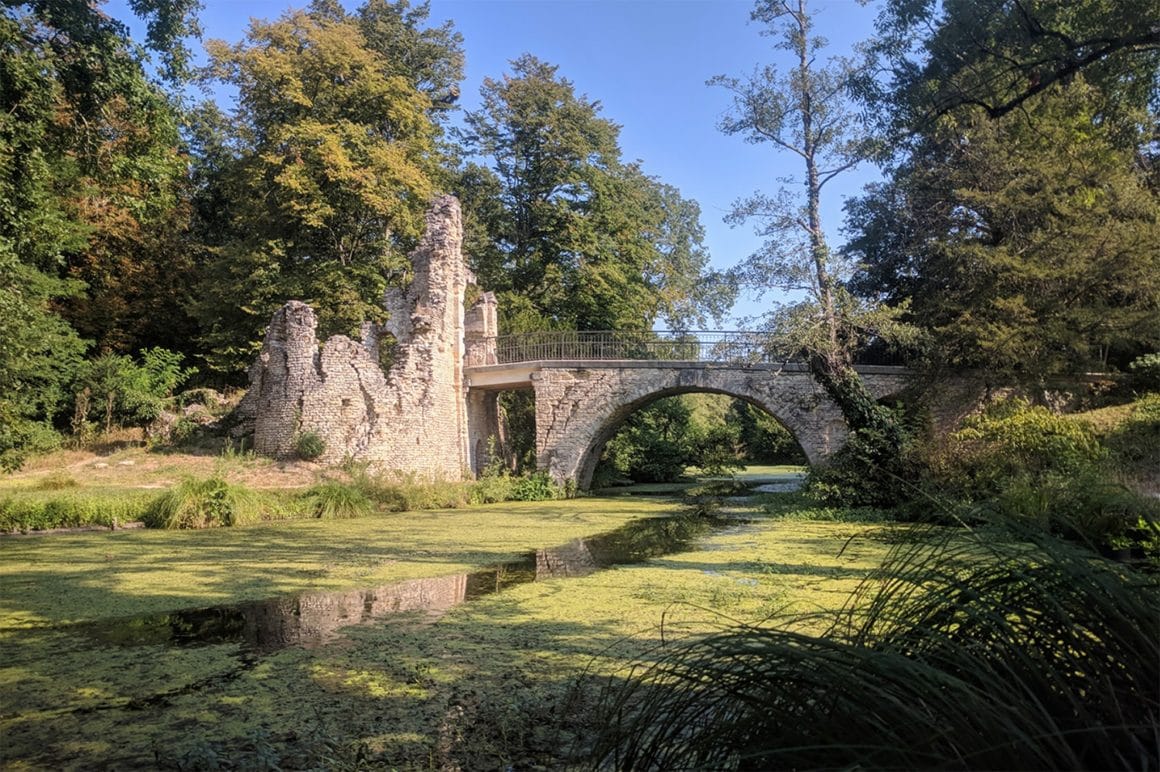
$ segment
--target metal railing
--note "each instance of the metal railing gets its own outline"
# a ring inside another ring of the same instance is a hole
[[[741,362],[750,363],[788,360],[783,357],[773,357],[763,336],[757,333],[738,331],[691,331],[687,332],[627,331],[547,331],[501,336],[494,339],[494,362],[500,364],[548,360],[633,360],[656,361]]]
[[[782,364],[804,361],[800,357],[788,356],[769,347],[769,337],[760,332],[742,331],[544,331],[467,340],[466,363],[468,367],[538,361],[589,360],[671,361],[748,364]],[[859,365],[904,365],[902,358],[887,351],[871,347],[855,356]]]

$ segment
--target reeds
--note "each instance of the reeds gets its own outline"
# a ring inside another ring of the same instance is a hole
[[[990,528],[968,533],[932,527],[896,546],[881,570],[869,578],[819,638],[799,632],[792,619],[772,625],[734,627],[708,637],[663,647],[656,662],[608,690],[599,722],[608,728],[595,744],[594,767],[625,769],[1156,769],[1160,763],[1160,582],[1156,577],[1096,557],[1089,551],[1035,531]]]

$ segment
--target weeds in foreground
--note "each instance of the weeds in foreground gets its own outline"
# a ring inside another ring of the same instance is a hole
[[[609,687],[598,721],[609,728],[597,741],[593,765],[621,769],[894,768],[987,769],[1156,769],[1160,761],[1160,692],[1160,578],[1093,557],[1091,552],[1030,529],[970,533],[932,529],[920,540],[897,545],[882,568],[863,585],[820,638],[796,632],[790,619],[775,626],[740,626],[661,650],[659,659],[626,682]]]

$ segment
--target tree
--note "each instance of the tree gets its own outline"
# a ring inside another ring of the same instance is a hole
[[[149,50],[162,55],[166,72],[176,74],[184,55],[178,37],[191,28],[192,3],[187,0],[137,0],[131,7],[150,22],[149,39],[145,48],[133,45],[123,27],[93,4],[38,1],[5,4],[0,12],[0,467],[17,467],[27,453],[53,444],[58,438],[51,423],[62,407],[85,348],[76,328],[106,347],[132,347],[162,326],[141,330],[142,314],[128,309],[119,298],[129,289],[169,313],[153,315],[171,322],[181,315],[167,287],[153,287],[149,280],[162,274],[157,238],[168,228],[183,165],[177,153],[174,113],[164,94],[145,75],[144,59]]]
[[[734,95],[733,110],[719,125],[726,134],[740,134],[749,142],[770,144],[799,158],[804,172],[799,195],[782,186],[774,196],[759,193],[737,202],[729,219],[736,224],[756,219],[763,246],[736,270],[742,282],[763,291],[778,289],[805,293],[804,300],[780,306],[766,316],[771,346],[792,355],[804,354],[815,379],[839,405],[851,429],[886,431],[893,442],[898,439],[889,414],[876,405],[853,368],[855,351],[869,339],[899,333],[894,315],[882,307],[860,303],[842,286],[846,266],[828,249],[819,207],[824,187],[870,155],[871,146],[855,115],[847,92],[853,67],[847,60],[833,59],[820,68],[816,60],[826,41],[815,34],[805,0],[760,0],[751,16],[768,27],[763,34],[777,38],[775,48],[791,53],[793,64],[784,75],[772,64],[759,69],[746,79],[720,76],[709,82],[726,87]]]
[[[1160,65],[1160,9],[1155,0],[1073,0],[1066,2],[1047,0],[887,0],[877,23],[878,37],[870,47],[875,65],[865,70],[874,75],[863,83],[874,104],[891,106],[877,114],[893,116],[897,127],[914,127],[968,106],[978,107],[991,118],[999,118],[1021,108],[1028,100],[1080,77],[1119,103],[1141,105],[1160,97],[1160,82],[1155,75]]]
[[[638,163],[623,163],[618,142],[619,126],[599,115],[600,103],[576,95],[571,82],[557,76],[557,68],[526,54],[512,63],[513,72],[499,81],[486,79],[481,90],[483,107],[465,116],[466,129],[462,136],[469,150],[491,165],[468,164],[461,172],[459,186],[468,216],[470,249],[481,285],[501,293],[502,326],[508,333],[532,329],[647,329],[659,314],[679,324],[719,310],[723,304],[705,275],[706,259],[697,204],[682,198],[678,191],[646,175]]]
[[[849,256],[865,266],[853,287],[865,295],[894,302],[910,301],[914,321],[932,333],[931,362],[943,366],[984,369],[994,382],[1037,381],[1052,375],[1081,373],[1127,360],[1160,344],[1160,191],[1150,187],[1135,147],[1123,141],[1119,127],[1103,118],[1104,95],[1078,78],[1073,83],[1025,100],[1021,111],[996,119],[979,110],[965,109],[934,122],[885,182],[851,205]]]
[[[322,333],[355,332],[361,320],[382,320],[381,296],[390,275],[403,276],[407,253],[421,234],[423,213],[441,175],[431,97],[419,85],[458,72],[453,61],[437,68],[432,46],[448,44],[443,53],[450,61],[459,56],[456,41],[440,38],[438,45],[408,26],[424,17],[422,13],[405,14],[406,4],[369,3],[351,17],[335,3],[316,2],[309,11],[292,11],[275,22],[253,21],[245,40],[232,46],[216,40],[209,43],[212,76],[239,89],[238,106],[228,118],[203,111],[201,143],[212,169],[202,199],[225,204],[224,210],[203,205],[211,220],[203,228],[220,232],[201,283],[197,314],[205,327],[211,367],[234,373],[251,360],[271,312],[288,298],[301,298],[319,307]],[[411,66],[401,63],[398,47],[421,43],[424,60]],[[408,30],[409,39],[399,38],[398,30]]]

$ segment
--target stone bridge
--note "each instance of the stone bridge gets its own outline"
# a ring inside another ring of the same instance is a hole
[[[577,359],[474,366],[466,368],[469,427],[473,470],[479,471],[487,460],[488,437],[498,433],[497,396],[504,389],[532,389],[535,397],[537,466],[558,481],[574,481],[581,490],[589,486],[603,447],[632,413],[659,399],[680,394],[698,392],[722,394],[749,402],[774,416],[792,433],[811,463],[820,463],[844,444],[848,431],[841,412],[800,363],[751,363],[699,361],[613,360],[587,360]],[[898,392],[906,385],[907,373],[902,367],[866,365],[857,367],[872,394],[879,399]]]
[[[250,387],[237,412],[252,433],[255,451],[276,457],[293,458],[305,434],[323,440],[322,462],[363,461],[380,468],[444,479],[480,472],[486,464],[490,436],[501,436],[497,395],[507,389],[533,390],[536,403],[537,464],[557,480],[587,487],[604,444],[631,413],[660,398],[690,392],[719,393],[743,399],[773,414],[794,436],[812,463],[822,462],[843,444],[848,432],[839,411],[799,363],[767,361],[760,336],[752,333],[540,333],[522,336],[498,336],[496,298],[486,291],[465,309],[466,289],[473,279],[462,255],[462,229],[458,204],[452,197],[437,198],[427,216],[427,234],[411,257],[414,277],[407,287],[391,289],[382,300],[389,319],[384,325],[364,323],[359,340],[339,335],[320,343],[313,309],[294,300],[274,314],[259,356],[250,370]],[[901,390],[907,377],[903,368],[869,364],[859,367],[872,393],[880,398]]]

